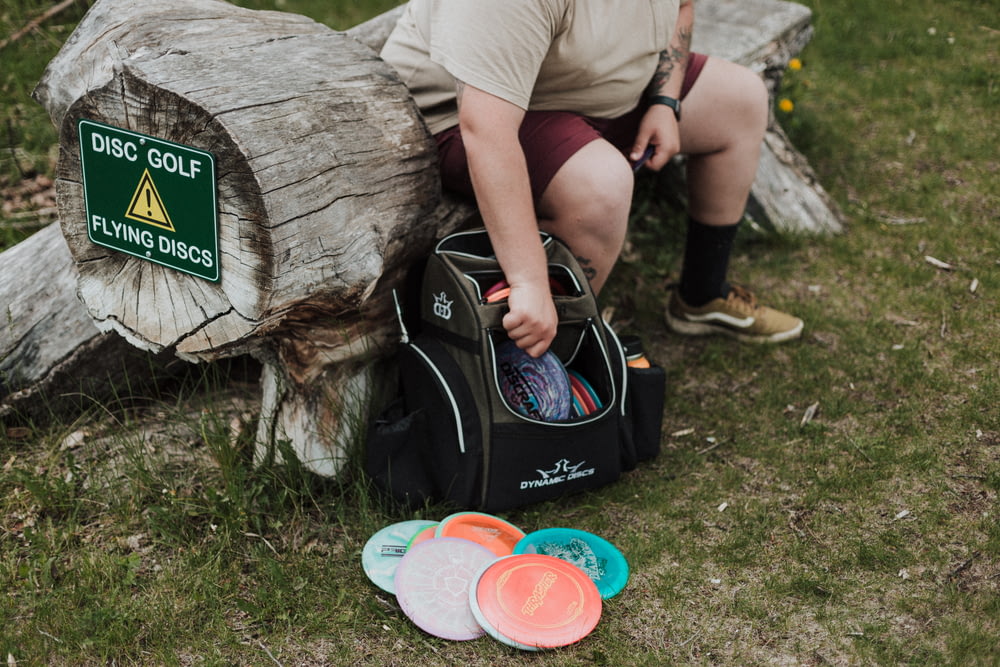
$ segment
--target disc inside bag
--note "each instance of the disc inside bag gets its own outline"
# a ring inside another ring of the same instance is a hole
[[[429,634],[449,640],[464,641],[476,639],[486,632],[473,615],[469,602],[469,590],[481,570],[496,558],[495,554],[484,546],[464,539],[443,537],[429,540],[413,547],[400,562],[395,575],[396,596],[402,610],[413,623]]]
[[[496,303],[504,300],[509,297],[511,289],[506,280],[500,280],[492,285],[483,292],[482,299],[485,303]],[[550,290],[553,295],[565,295],[569,292],[556,276],[549,275],[549,280]]]
[[[563,364],[550,349],[539,357],[533,357],[509,340],[504,340],[495,346],[496,373],[497,387],[501,396],[509,408],[520,415],[539,421],[560,421],[571,417],[572,397],[570,379]]]
[[[576,416],[585,416],[592,413],[596,410],[596,406],[592,398],[588,393],[576,373],[570,373],[569,375],[572,395],[576,403],[579,407],[579,414]]]
[[[362,550],[362,568],[373,583],[386,592],[395,593],[394,582],[395,571],[406,551],[412,537],[428,527],[435,526],[437,522],[426,520],[408,520],[384,527],[371,536]]]
[[[567,369],[568,374],[572,385],[575,379],[575,385],[579,387],[582,395],[590,412],[595,412],[603,407],[603,403],[596,391],[588,380],[579,372],[574,369]]]
[[[591,532],[570,528],[553,527],[530,532],[514,547],[514,554],[542,554],[559,558],[573,564],[584,572],[596,585],[603,599],[612,598],[623,590],[629,578],[629,568],[627,560],[620,550],[607,540]]]

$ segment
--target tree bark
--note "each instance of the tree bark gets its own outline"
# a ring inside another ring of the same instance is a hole
[[[149,393],[153,383],[180,372],[185,364],[172,355],[151,355],[126,344],[118,335],[99,331],[76,297],[76,269],[57,224],[51,224],[0,255],[3,276],[0,280],[0,304],[4,304],[0,341],[0,419],[42,421],[54,414],[65,414],[87,408],[94,402],[105,403],[114,398],[108,390],[116,387],[118,400]]]

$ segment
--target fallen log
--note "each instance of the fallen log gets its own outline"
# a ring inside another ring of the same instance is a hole
[[[53,224],[44,228],[21,243],[0,254],[3,278],[0,282],[0,303],[4,304],[0,341],[0,418],[41,421],[54,414],[65,414],[110,401],[109,388],[116,388],[118,400],[128,399],[127,394],[149,394],[154,383],[181,372],[186,365],[171,354],[149,355],[127,344],[117,334],[100,332],[76,297],[76,270],[59,227]]]

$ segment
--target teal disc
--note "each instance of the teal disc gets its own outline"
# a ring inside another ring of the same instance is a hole
[[[513,554],[541,554],[556,557],[574,564],[586,573],[595,584],[604,600],[615,596],[623,590],[629,578],[629,569],[627,561],[619,549],[605,539],[586,531],[568,528],[548,528],[529,533],[515,545]]]

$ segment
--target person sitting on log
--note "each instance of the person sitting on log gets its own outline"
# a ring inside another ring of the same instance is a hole
[[[675,332],[694,335],[720,333],[745,341],[780,342],[801,336],[801,319],[759,304],[752,292],[726,281],[731,247],[753,183],[768,118],[768,93],[760,77],[740,65],[689,51],[695,14],[691,0],[652,0],[623,6],[613,2],[573,0],[505,0],[501,2],[470,2],[466,0],[411,0],[380,53],[410,90],[437,143],[443,187],[474,197],[511,291],[503,324],[511,340],[534,357],[543,354],[555,335],[557,316],[549,291],[546,263],[537,228],[565,240],[586,270],[596,293],[608,278],[624,243],[633,193],[634,171],[641,166],[660,171],[676,153],[687,155],[688,226],[679,285],[671,291],[666,321]]]

